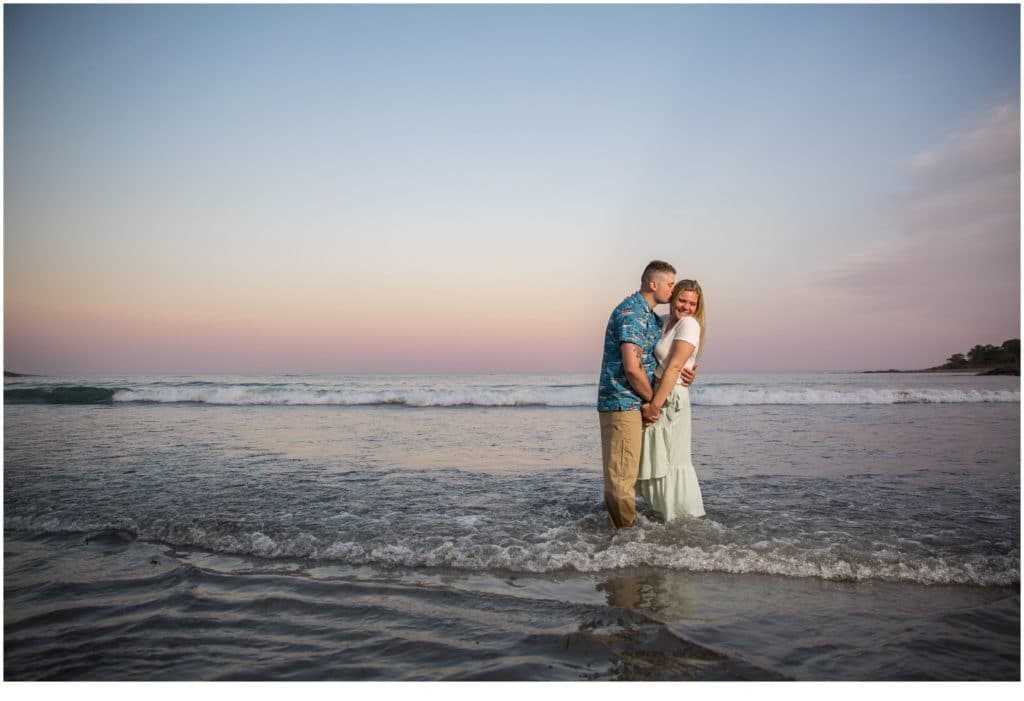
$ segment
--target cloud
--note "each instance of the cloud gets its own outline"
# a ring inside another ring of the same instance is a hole
[[[935,146],[913,157],[908,164],[908,194],[891,202],[890,210],[902,234],[897,238],[876,243],[835,264],[819,279],[819,285],[884,315],[894,335],[923,334],[932,340],[949,337],[955,329],[958,336],[951,343],[997,342],[1019,333],[1020,303],[1020,104],[1016,97],[979,115],[968,128],[952,133]]]
[[[913,177],[921,187],[930,191],[970,186],[985,182],[993,178],[997,179],[1019,171],[1020,110],[1018,101],[1012,101],[997,105],[979,118],[969,129],[952,133],[940,144],[915,156],[911,161],[910,168]]]

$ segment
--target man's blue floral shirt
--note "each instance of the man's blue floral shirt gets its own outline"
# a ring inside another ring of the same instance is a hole
[[[621,357],[620,344],[626,342],[637,345],[642,351],[642,364],[650,380],[653,384],[656,363],[654,348],[661,335],[661,323],[659,318],[649,306],[640,292],[636,292],[618,305],[612,312],[606,329],[597,407],[599,412],[639,409],[642,403],[641,399],[632,389],[626,377]]]

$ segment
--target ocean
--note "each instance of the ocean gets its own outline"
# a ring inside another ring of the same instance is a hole
[[[10,680],[1020,680],[1020,378],[946,374],[754,374],[701,372],[693,389],[693,454],[708,515],[663,524],[641,499],[637,526],[613,533],[604,514],[594,375],[14,377],[4,380],[4,678]]]

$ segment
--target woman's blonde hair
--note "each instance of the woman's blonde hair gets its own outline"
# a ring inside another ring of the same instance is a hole
[[[687,279],[677,282],[673,289],[669,303],[672,306],[681,292],[688,291],[695,292],[698,296],[697,305],[693,317],[700,323],[700,334],[699,345],[695,359],[699,359],[704,349],[706,326],[706,307],[704,295],[700,286],[696,280]]]

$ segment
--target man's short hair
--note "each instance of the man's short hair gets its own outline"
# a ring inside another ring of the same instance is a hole
[[[665,274],[670,273],[674,275],[677,271],[672,265],[664,261],[654,260],[649,263],[645,268],[642,275],[641,282],[642,288],[646,289],[649,282],[651,282],[657,274]]]

